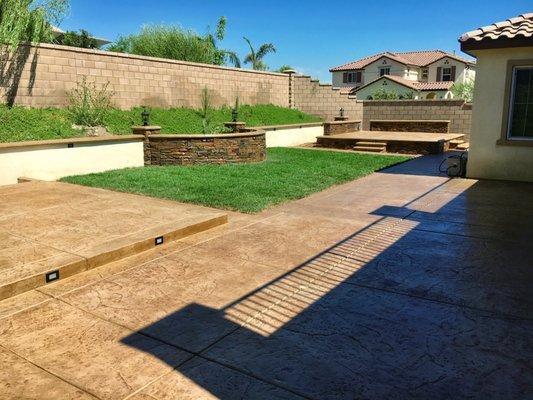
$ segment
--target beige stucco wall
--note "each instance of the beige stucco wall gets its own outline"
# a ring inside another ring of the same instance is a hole
[[[416,95],[417,93],[415,91],[388,79],[382,79],[378,81],[360,89],[356,94],[359,100],[367,100],[369,96],[373,96],[374,93],[381,88],[382,88],[388,92],[393,92],[399,95],[404,95],[407,93],[412,92]]]
[[[308,143],[316,143],[316,136],[322,136],[324,133],[324,129],[322,125],[318,126],[306,127],[299,128],[272,130],[266,130],[266,144],[268,148],[273,147],[289,147],[296,146]]]
[[[109,170],[133,167],[140,167],[144,165],[143,141],[137,138],[128,141],[76,143],[73,148],[68,148],[66,141],[60,141],[56,144],[36,145],[5,148],[0,147],[0,186],[17,183],[17,178],[24,177],[49,181],[56,180],[66,176],[101,172]]]
[[[474,96],[475,100],[473,110],[472,127],[468,167],[468,176],[474,178],[502,179],[507,180],[529,181],[533,182],[533,147],[505,146],[496,144],[501,135],[504,107],[507,65],[509,60],[533,59],[533,47],[481,50],[476,52],[477,60],[477,75]]]
[[[450,58],[445,57],[428,66],[428,82],[437,82],[437,71],[439,67],[449,67],[456,66],[456,73],[455,82],[462,83],[469,79],[475,79],[475,67],[471,66],[467,69],[465,64]],[[445,64],[447,62],[450,64]]]

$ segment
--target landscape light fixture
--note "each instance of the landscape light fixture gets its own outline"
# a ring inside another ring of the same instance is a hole
[[[345,110],[343,109],[345,108],[341,108],[340,111],[340,117],[344,117]]]
[[[150,118],[150,113],[146,107],[144,107],[143,111],[141,114],[143,126],[149,126]]]
[[[233,107],[232,114],[232,122],[237,122],[238,118],[238,110],[236,106],[234,109]]]

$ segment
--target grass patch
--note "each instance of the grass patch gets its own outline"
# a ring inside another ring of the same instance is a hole
[[[180,167],[176,166],[133,168],[81,176],[67,177],[62,180],[66,182],[139,194],[249,213],[258,212],[268,207],[290,200],[299,199],[337,184],[343,183],[369,174],[377,170],[406,160],[411,157],[398,156],[362,154],[282,148],[268,149],[268,160],[262,163],[237,165]]]
[[[72,128],[73,120],[65,109],[48,108],[44,109],[28,108],[17,106],[10,108],[0,105],[0,142],[11,142],[37,140],[62,139],[80,136],[84,136],[83,132]],[[270,105],[240,106],[239,120],[246,122],[248,126],[295,124],[322,121],[319,117],[309,115],[297,110]],[[186,108],[163,109],[154,107],[151,111],[151,124],[161,126],[163,134],[202,134],[202,119],[197,110]],[[111,109],[104,119],[105,124],[109,132],[116,134],[131,134],[131,126],[141,124],[141,108],[134,108],[130,110]],[[222,130],[224,122],[231,121],[231,109],[227,107],[211,110],[211,123],[217,129]]]

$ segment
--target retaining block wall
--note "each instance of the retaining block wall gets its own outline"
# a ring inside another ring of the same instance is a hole
[[[184,165],[217,164],[260,162],[266,160],[266,147],[265,132],[260,132],[213,135],[159,135],[147,136],[145,143],[145,164],[150,165]]]

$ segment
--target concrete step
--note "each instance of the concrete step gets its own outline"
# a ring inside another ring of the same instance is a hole
[[[384,146],[380,147],[370,146],[363,146],[357,145],[353,147],[353,150],[357,151],[372,152],[381,153],[386,151],[386,147]]]
[[[386,147],[387,143],[385,142],[366,141],[358,141],[356,144],[356,146],[370,147]]]
[[[465,142],[465,140],[461,139],[455,139],[450,141],[450,144],[455,145],[459,145]]]
[[[461,150],[468,150],[469,148],[469,142],[464,142],[462,143],[458,145],[457,145],[456,149]]]

